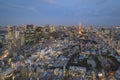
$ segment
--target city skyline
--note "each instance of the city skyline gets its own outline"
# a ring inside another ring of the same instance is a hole
[[[120,25],[119,20],[120,22],[120,9],[119,5],[120,1],[118,0],[90,0],[92,1],[86,0],[74,0],[76,1],[70,0],[33,0],[23,0],[25,1],[17,0],[0,0],[0,12],[1,10],[0,17],[1,17],[0,21],[0,25],[15,25],[30,24],[43,25],[47,24],[60,25],[75,25],[80,23],[88,25],[96,25],[111,26],[116,25],[116,26]]]

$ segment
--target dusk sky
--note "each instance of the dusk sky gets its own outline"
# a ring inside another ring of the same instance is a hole
[[[43,25],[47,24],[60,25],[76,25],[80,23],[88,25],[103,25],[107,26],[120,25],[120,0],[0,0],[0,25],[17,25],[28,24]]]

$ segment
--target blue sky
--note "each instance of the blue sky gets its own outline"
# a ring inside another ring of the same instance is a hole
[[[80,23],[88,25],[103,25],[107,26],[120,25],[120,0],[0,0],[0,25],[15,25],[30,24],[43,25],[47,24],[60,25],[76,25]]]

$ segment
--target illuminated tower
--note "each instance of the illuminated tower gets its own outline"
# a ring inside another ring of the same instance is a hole
[[[83,34],[82,31],[82,26],[83,25],[79,24],[78,29],[78,34],[82,35]]]

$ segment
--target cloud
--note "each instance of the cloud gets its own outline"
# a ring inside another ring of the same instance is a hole
[[[42,1],[49,3],[50,4],[56,4],[58,0],[42,0]],[[40,2],[41,0],[39,0]]]
[[[48,2],[52,4],[54,4],[58,1],[56,0],[45,0]]]
[[[108,0],[95,0],[97,5],[98,3],[99,5],[102,4],[106,3]]]
[[[76,0],[77,4],[82,4],[80,5],[87,4],[96,5],[100,5],[105,3],[109,1],[107,0]]]
[[[12,10],[18,11],[22,11],[27,10],[28,11],[39,12],[39,10],[38,10],[33,6],[19,5],[21,4],[17,5],[19,4],[7,3],[3,3],[5,4],[0,5],[0,8]]]

